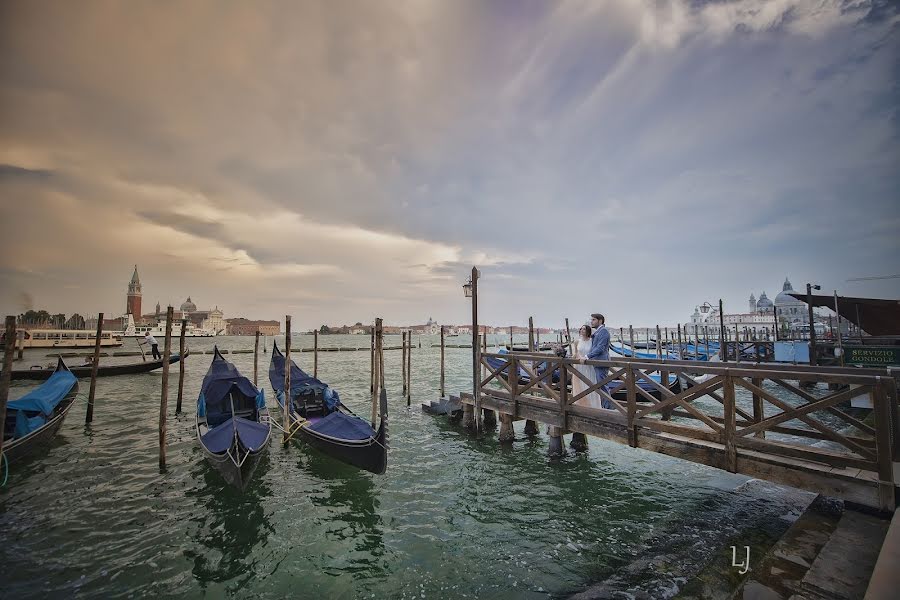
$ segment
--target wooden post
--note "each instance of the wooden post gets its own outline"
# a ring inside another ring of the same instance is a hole
[[[402,378],[402,394],[405,398],[407,394],[407,332],[401,330],[401,356]]]
[[[722,442],[725,447],[725,463],[724,468],[730,472],[737,473],[735,435],[736,428],[735,417],[735,391],[733,377],[726,368],[724,387],[724,419],[723,438]]]
[[[565,343],[570,345],[571,341],[570,328],[569,323],[569,319],[565,317]]]
[[[838,298],[837,291],[834,289],[834,310],[837,316],[837,347],[839,350],[839,362],[840,366],[844,367],[844,360],[842,340],[842,321],[841,316],[838,310]],[[900,432],[896,432],[895,435],[900,435]],[[898,443],[898,447],[900,447],[900,443]]]
[[[440,397],[442,400],[445,396],[445,326],[441,325],[440,328]]]
[[[740,333],[738,324],[736,322],[735,327],[735,358],[736,362],[740,362],[741,356],[740,337]]]
[[[632,355],[633,358],[635,350],[634,345],[634,333],[633,328],[630,324],[629,327],[629,343],[631,347]]]
[[[507,379],[511,388],[511,396],[513,404],[513,414],[500,414],[501,425],[497,440],[502,443],[512,443],[515,438],[515,433],[513,425],[513,420],[516,415],[518,404],[517,399],[518,387],[517,364],[514,355],[510,353],[507,369]]]
[[[375,393],[376,374],[375,357],[375,326],[373,325],[370,335],[370,393],[375,403]],[[374,416],[373,418],[373,424],[374,422]]]
[[[678,360],[683,360],[684,348],[682,342],[682,330],[681,325],[682,324],[678,323],[677,334],[677,342],[679,350],[678,351]],[[684,333],[687,333],[686,329]]]
[[[723,302],[720,298],[719,303],[719,319],[720,327],[719,329],[720,357],[724,362],[728,361],[727,343],[725,340],[725,334],[724,315]]]
[[[104,313],[99,313],[96,331],[93,357],[91,373],[91,378],[88,401],[85,419],[85,424],[91,423],[93,418],[94,404],[96,385],[96,380],[98,371],[102,332],[103,327]]]
[[[764,406],[762,397],[755,393],[752,394],[753,411],[753,418],[755,423],[759,423],[765,418],[764,411]],[[761,388],[763,381],[761,378],[753,378],[751,382],[755,386]],[[756,432],[755,437],[763,439],[765,438],[765,430]]]
[[[811,284],[807,283],[807,297],[809,326],[809,364],[814,367],[817,363],[817,359],[816,355],[817,351],[816,342],[816,337],[814,317],[814,312],[811,298],[812,294]]]
[[[631,447],[637,447],[637,428],[635,424],[636,406],[636,377],[633,363],[628,363],[627,368],[628,372],[627,391],[627,428],[628,442]]]
[[[291,315],[285,315],[285,341],[284,364],[284,384],[283,413],[283,443],[288,442],[291,429],[290,416],[290,407],[292,403],[291,382],[291,360],[290,356],[291,346]]]
[[[184,357],[185,351],[185,335],[187,319],[182,319],[180,332],[179,349],[179,372],[178,391],[176,405],[176,414],[180,414],[182,409],[183,385],[184,381],[185,365]],[[254,353],[254,385],[256,385],[256,353]],[[257,332],[257,345],[258,343],[258,330]],[[166,361],[170,358],[166,357]]]
[[[875,435],[878,476],[879,501],[881,509],[886,512],[893,512],[895,508],[895,493],[893,469],[892,434],[891,429],[893,420],[891,415],[890,398],[886,388],[886,383],[881,376],[877,376],[872,396],[875,415]]]
[[[407,333],[408,346],[406,357],[407,359],[406,372],[407,380],[405,385],[406,393],[407,406],[411,406],[411,389],[412,371],[411,358],[413,345],[412,342],[412,332]]]
[[[255,333],[254,356],[254,366],[253,371],[254,375],[253,377],[254,385],[258,387],[258,353],[259,349],[260,333],[258,327]]]
[[[16,360],[19,361],[23,360],[25,343],[25,336],[26,332],[24,329],[17,333],[16,340],[17,348],[17,356]]]
[[[540,328],[539,328],[535,330],[536,338],[536,348],[540,350]]]
[[[509,326],[509,351],[512,352],[513,350],[513,326]]]
[[[5,424],[8,399],[8,394],[11,377],[13,358],[15,350],[16,328],[16,316],[8,315],[5,320],[4,352],[3,356],[2,373],[0,373],[0,423]],[[4,431],[5,427],[0,427],[0,454],[2,454]]]
[[[169,360],[171,353],[171,341],[173,310],[173,306],[168,306],[167,312],[163,361],[163,366],[161,396],[159,420],[159,463],[160,469],[166,468],[166,421],[167,417],[168,383],[170,364]]]
[[[314,332],[313,363],[313,374],[314,378],[317,378],[318,372],[318,336],[319,332],[317,328]]]
[[[475,372],[476,380],[476,384],[474,390],[474,400],[475,428],[477,433],[483,432],[483,415],[481,403],[481,383],[479,380],[481,376],[481,369],[477,367]],[[476,352],[476,364],[480,365],[482,352],[480,340],[480,335],[476,334],[476,336],[473,340]]]
[[[374,430],[377,421],[380,392],[384,384],[383,363],[383,322],[381,318],[376,318],[375,325],[372,331],[373,363],[373,390],[371,412],[371,425]]]
[[[660,327],[657,323],[656,328],[656,342],[655,346],[656,346],[657,359],[660,360],[662,359],[662,343],[660,329]]]
[[[529,329],[528,340],[528,351],[531,353],[535,352],[535,345],[533,321],[533,317],[529,317],[528,324]],[[539,431],[537,424],[534,420],[526,420],[524,431],[525,435],[537,435]],[[534,363],[532,360],[530,363],[532,370],[534,370]]]

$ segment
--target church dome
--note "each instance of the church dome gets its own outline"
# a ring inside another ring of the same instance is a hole
[[[772,312],[773,308],[773,303],[767,296],[765,292],[762,292],[756,304],[756,308],[757,312],[761,313]]]
[[[192,302],[189,296],[186,301],[181,305],[180,310],[183,312],[195,312],[197,309],[196,305]]]
[[[796,293],[792,288],[790,281],[786,278],[783,286],[783,290],[775,297],[775,305],[779,308],[795,305],[804,305],[806,304],[790,295],[792,293]]]

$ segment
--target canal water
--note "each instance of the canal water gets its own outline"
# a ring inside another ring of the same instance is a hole
[[[773,543],[812,499],[811,495],[591,437],[589,452],[548,460],[546,433],[528,439],[516,423],[517,439],[510,448],[498,445],[495,431],[478,440],[445,419],[423,414],[418,405],[438,397],[439,353],[436,337],[423,336],[412,354],[412,408],[401,397],[400,351],[385,352],[390,412],[389,470],[382,476],[361,473],[302,445],[273,443],[244,495],[228,488],[204,460],[193,432],[196,400],[214,343],[224,350],[252,349],[253,337],[190,338],[182,415],[174,416],[178,372],[170,383],[167,470],[160,472],[156,449],[161,373],[98,379],[94,424],[83,425],[88,381],[82,380],[79,398],[50,451],[39,459],[13,465],[0,496],[0,563],[3,572],[1,597],[10,598],[286,598],[557,598],[585,592],[608,598],[614,589],[629,592],[622,597],[668,598],[683,592],[696,575],[714,569],[724,581],[732,576],[730,545],[751,545],[755,554]],[[319,373],[355,412],[369,414],[368,352],[320,352]],[[454,392],[471,388],[471,350],[447,349],[447,389]],[[321,336],[320,346],[367,347],[368,336]],[[260,355],[260,382],[274,406],[267,374],[272,338],[267,353]],[[251,378],[253,354],[227,354],[227,358]],[[50,362],[45,350],[27,350],[24,364]],[[17,398],[36,384],[14,381],[10,397]],[[304,370],[312,371],[312,353],[293,353]],[[697,597],[724,597],[729,587],[709,588]],[[296,336],[293,347],[311,346],[311,336]],[[400,345],[398,336],[387,336],[386,345]],[[133,340],[120,350],[137,350]],[[447,342],[468,343],[462,336]],[[111,357],[108,362],[136,360]]]

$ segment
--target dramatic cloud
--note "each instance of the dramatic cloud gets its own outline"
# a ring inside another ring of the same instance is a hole
[[[139,263],[146,303],[180,303],[189,293],[201,307],[218,304],[228,315],[275,318],[292,312],[300,326],[386,317],[391,322],[468,319],[460,287],[473,263],[483,267],[482,314],[489,323],[523,322],[531,314],[548,326],[601,309],[616,323],[648,324],[686,319],[695,304],[721,297],[737,310],[751,291],[774,293],[785,275],[855,294],[900,297],[900,283],[848,284],[848,277],[895,273],[898,256],[900,17],[893,2],[779,0],[702,2],[326,2],[282,3],[2,3],[0,16],[0,309],[17,313],[24,295],[47,310],[115,313],[124,307],[124,290],[133,263]]]

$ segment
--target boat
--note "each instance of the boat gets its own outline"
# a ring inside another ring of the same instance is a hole
[[[94,348],[96,341],[96,332],[92,330],[42,329],[25,329],[24,334],[24,340],[18,341],[22,348]],[[114,332],[101,332],[100,347],[119,347],[123,345],[122,334]],[[0,348],[5,345],[5,335],[0,337]]]
[[[212,362],[202,383],[198,401],[196,424],[197,437],[202,450],[210,464],[222,475],[226,482],[243,491],[246,487],[269,444],[271,436],[271,424],[265,402],[264,390],[258,388],[248,379],[241,374],[233,364],[227,361],[215,346]]]
[[[118,334],[127,338],[143,338],[148,331],[152,336],[164,338],[166,333],[166,321],[164,317],[152,325],[136,325],[131,314],[127,315],[125,329]],[[197,327],[194,323],[188,320],[185,325],[185,337],[215,337],[219,331]],[[180,337],[180,332],[181,324],[179,320],[175,320],[172,324],[172,337]]]
[[[36,454],[45,449],[56,435],[62,425],[66,415],[73,405],[78,389],[78,381],[60,357],[52,375],[40,386],[17,400],[10,401],[7,406],[4,427],[3,455],[11,463],[27,456]]]
[[[295,435],[316,449],[352,466],[377,474],[386,472],[388,440],[387,395],[383,388],[379,400],[380,423],[376,432],[374,425],[359,417],[341,403],[338,392],[316,378],[306,374],[291,360],[291,385],[289,405],[291,435]],[[268,377],[282,411],[285,404],[284,381],[285,357],[274,343]]]
[[[97,372],[97,377],[139,374],[149,372],[161,368],[164,361],[161,359],[117,365],[99,365]],[[10,371],[11,380],[47,380],[55,373],[55,367],[46,367],[36,366],[29,369],[14,369]],[[67,369],[77,378],[91,378],[92,368],[91,363]],[[169,360],[170,364],[176,363],[182,358],[178,355],[171,355]],[[189,351],[185,350],[184,358],[188,357]]]

